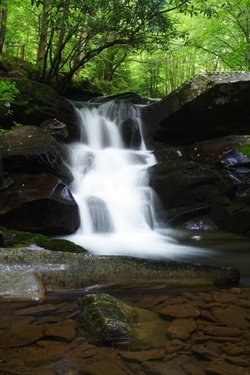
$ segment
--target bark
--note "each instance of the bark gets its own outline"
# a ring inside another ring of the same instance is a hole
[[[7,1],[4,1],[4,0],[0,2],[0,58],[1,56],[3,51],[5,39],[6,30],[7,14]]]
[[[43,4],[43,9],[41,17],[40,33],[39,40],[37,56],[37,62],[39,66],[43,66],[45,61],[46,49],[47,43],[48,27],[49,11],[48,7],[49,1],[45,0]]]

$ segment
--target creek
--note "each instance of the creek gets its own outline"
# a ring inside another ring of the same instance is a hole
[[[143,138],[143,126],[141,122],[138,107],[127,102],[119,100],[100,104],[75,102],[75,109],[81,136],[78,141],[70,145],[71,153],[71,161],[70,165],[74,178],[71,189],[80,210],[81,220],[81,226],[76,233],[66,238],[84,247],[91,253],[97,255],[121,255],[155,259],[169,259],[192,262],[197,262],[237,268],[241,273],[241,284],[250,286],[250,267],[249,236],[233,234],[217,231],[185,231],[169,229],[156,215],[156,206],[162,203],[148,184],[148,168],[158,162],[151,150],[147,150]],[[126,134],[125,126],[129,124],[133,125]]]

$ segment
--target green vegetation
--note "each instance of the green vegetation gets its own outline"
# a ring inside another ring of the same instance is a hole
[[[143,96],[162,97],[196,74],[208,71],[235,70],[250,70],[250,0],[82,0],[2,0],[0,4],[0,60],[2,60],[2,51],[9,55],[19,57],[20,61],[32,63],[33,68],[29,72],[29,77],[53,86],[59,91],[74,83],[104,94],[114,94],[127,91],[133,91]]]
[[[243,144],[238,147],[239,151],[243,153],[243,154],[249,158],[250,158],[250,144]]]
[[[19,91],[17,88],[15,83],[11,81],[4,80],[0,80],[0,113],[1,113],[5,116],[9,116],[12,112],[9,108],[11,104],[15,99],[19,93]]]
[[[27,232],[11,230],[0,226],[0,231],[3,235],[6,247],[23,247],[33,245],[35,245],[48,250],[57,251],[69,252],[76,253],[84,253],[85,251],[83,248],[69,241],[61,239],[55,239],[47,237],[45,235]]]

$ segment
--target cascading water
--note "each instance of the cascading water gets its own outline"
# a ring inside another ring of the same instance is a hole
[[[174,257],[178,256],[177,248],[185,248],[176,244],[174,240],[168,235],[168,231],[164,229],[164,234],[155,213],[155,206],[157,199],[153,191],[148,185],[148,168],[156,163],[154,155],[146,149],[141,135],[140,122],[136,107],[127,102],[118,100],[106,103],[98,106],[93,104],[78,104],[75,108],[81,132],[81,140],[71,145],[71,168],[74,178],[71,188],[74,197],[79,207],[81,219],[81,226],[75,234],[66,238],[82,246],[92,253],[100,255],[128,255],[140,257]]]

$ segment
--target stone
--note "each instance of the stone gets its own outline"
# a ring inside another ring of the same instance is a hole
[[[234,365],[225,363],[223,360],[218,361],[214,362],[213,362],[206,367],[205,372],[206,375],[242,375],[244,374],[244,370],[241,368]]]
[[[71,253],[59,251],[50,251],[46,249],[37,249],[35,251],[28,247],[18,247],[16,248],[0,248],[0,264],[12,266],[18,264],[22,272],[32,272],[40,278],[45,287],[47,292],[64,291],[73,289],[78,290],[84,289],[89,291],[100,290],[100,288],[109,286],[116,287],[152,287],[163,286],[167,288],[181,286],[199,286],[204,285],[208,286],[214,283],[238,284],[240,276],[239,271],[232,268],[228,268],[181,262],[144,259],[128,257],[106,256],[89,256],[83,253]]]
[[[206,139],[231,134],[249,134],[248,121],[249,111],[247,99],[249,94],[250,80],[249,72],[217,72],[211,73],[200,74],[185,83],[160,101],[142,109],[142,119],[146,122],[147,133],[154,133],[154,139],[159,140],[164,140],[169,143],[189,143],[199,139]],[[159,125],[158,132],[156,125]]]
[[[33,306],[24,309],[20,309],[14,312],[14,315],[17,316],[29,316],[29,315],[33,316],[37,316],[47,314],[51,312],[55,311],[56,308],[55,305],[51,304],[43,304],[45,305]]]
[[[235,356],[236,357],[232,356],[229,356],[231,357],[225,357],[225,361],[231,364],[242,367],[250,367],[250,361],[246,359],[242,358],[239,358]]]
[[[0,284],[0,298],[10,299],[15,300],[13,299],[22,300],[40,300],[44,299],[46,294],[44,286],[41,280],[36,276],[32,273],[28,272],[29,273],[20,273],[15,270],[12,273],[9,268],[1,273]]]
[[[213,325],[214,326],[206,326],[204,329],[204,334],[210,335],[213,336],[223,336],[236,337],[241,335],[242,331],[238,328]]]
[[[196,318],[200,316],[200,310],[196,308],[191,305],[191,306],[187,303],[188,304],[183,303],[185,304],[177,305],[171,305],[166,307],[160,308],[157,311],[159,314],[167,319],[173,319],[192,318]]]
[[[37,126],[25,125],[27,126],[14,127],[9,131],[0,134],[0,151],[2,155],[4,170],[10,174],[23,173],[33,174],[42,173],[51,173],[67,184],[69,184],[73,179],[72,173],[65,164],[68,153],[67,148],[62,144],[56,141],[56,139],[45,131]]]
[[[220,356],[220,354],[219,354],[214,351],[210,350],[204,345],[195,345],[197,346],[192,346],[191,350],[196,354],[201,357],[209,361],[213,361],[214,359],[218,359]]]
[[[26,359],[26,364],[29,366],[37,366],[42,365],[48,362],[55,361],[59,359],[64,358],[63,357],[65,350],[65,345],[61,343],[55,343],[55,344],[45,348],[30,348],[27,354]]]
[[[116,359],[112,360],[108,358],[103,358],[97,359],[97,357],[94,361],[90,359],[90,362],[84,361],[80,367],[80,370],[84,369],[84,372],[91,375],[109,374],[110,375],[127,375],[128,373],[126,370],[126,365],[125,367],[123,363],[121,363]]]
[[[73,197],[68,187],[61,182],[58,178],[49,173],[38,173],[34,174],[23,174],[15,177],[13,186],[0,194],[0,225],[6,226],[6,228],[53,235],[68,234],[75,232],[78,228],[80,224],[80,219],[78,206]]]
[[[67,342],[71,342],[74,338],[76,334],[76,326],[74,321],[70,319],[68,319],[63,321],[56,324],[50,324],[45,326],[44,333],[44,337],[48,339],[49,338],[53,338],[51,339],[58,340]]]
[[[247,314],[245,310],[241,307],[235,305],[231,305],[225,308],[212,308],[211,311],[212,315],[221,323],[227,325],[225,326],[240,328],[246,328],[250,325],[246,318],[247,318]]]
[[[85,296],[82,301],[81,322],[82,327],[89,333],[90,337],[106,342],[130,340],[134,337],[133,326],[135,323],[136,314],[134,309],[128,306],[116,299],[104,293],[99,294],[90,294]]]
[[[185,375],[185,372],[181,369],[176,366],[173,366],[167,363],[156,363],[152,361],[145,361],[147,362],[143,362],[142,366],[143,368],[146,372],[146,374],[151,375]]]
[[[237,295],[230,293],[214,293],[212,299],[213,297],[213,301],[221,303],[221,304],[226,303],[237,303],[238,300]]]
[[[182,340],[186,340],[190,338],[195,330],[196,330],[196,322],[192,319],[175,319],[177,320],[173,320],[169,328],[168,333],[168,337]]]
[[[14,347],[25,346],[30,345],[43,338],[44,336],[43,331],[43,327],[33,324],[24,324],[20,327],[17,323],[16,325],[10,327],[10,329],[6,331],[0,339],[0,343],[6,347],[12,348]]]
[[[144,362],[150,360],[162,360],[165,356],[165,350],[163,349],[152,349],[154,350],[142,351],[119,351],[119,355],[124,359],[128,361],[137,362]]]

